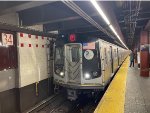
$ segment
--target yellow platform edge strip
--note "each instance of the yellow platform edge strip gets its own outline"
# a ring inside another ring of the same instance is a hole
[[[124,113],[124,106],[125,100],[126,86],[126,82],[128,70],[129,61],[129,57],[128,56],[126,60],[125,60],[120,68],[116,74],[114,78],[110,84],[107,90],[101,100],[94,112],[95,113]]]

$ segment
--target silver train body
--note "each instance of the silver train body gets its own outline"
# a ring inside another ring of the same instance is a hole
[[[54,80],[55,84],[62,86],[68,89],[68,94],[72,94],[76,95],[76,94],[75,90],[79,90],[80,88],[80,91],[86,89],[90,90],[99,89],[104,89],[111,79],[116,71],[122,63],[128,54],[128,51],[125,49],[113,44],[100,39],[95,40],[97,41],[83,43],[85,42],[79,43],[66,43],[62,46],[59,47],[58,48],[56,44],[55,52],[54,71]],[[75,98],[70,98],[73,99]]]

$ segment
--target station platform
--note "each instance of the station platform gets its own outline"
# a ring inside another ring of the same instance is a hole
[[[138,66],[133,67],[129,67],[129,56],[124,62],[116,74],[114,78],[108,88],[101,100],[94,112],[95,113],[150,113],[150,78],[141,77],[140,74],[140,70],[136,67]]]

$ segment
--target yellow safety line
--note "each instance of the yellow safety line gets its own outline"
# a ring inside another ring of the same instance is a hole
[[[129,60],[129,56],[122,65],[116,74],[113,80],[109,86],[107,90],[101,100],[94,112],[95,113],[124,113],[124,107],[125,99],[126,83],[126,79],[128,70]]]

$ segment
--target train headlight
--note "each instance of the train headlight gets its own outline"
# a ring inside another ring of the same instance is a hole
[[[88,73],[85,73],[84,76],[85,79],[90,79],[91,77],[92,76]]]
[[[98,76],[98,72],[95,71],[92,73],[94,77],[97,77]]]
[[[64,76],[64,72],[60,72],[60,76],[63,77]]]

